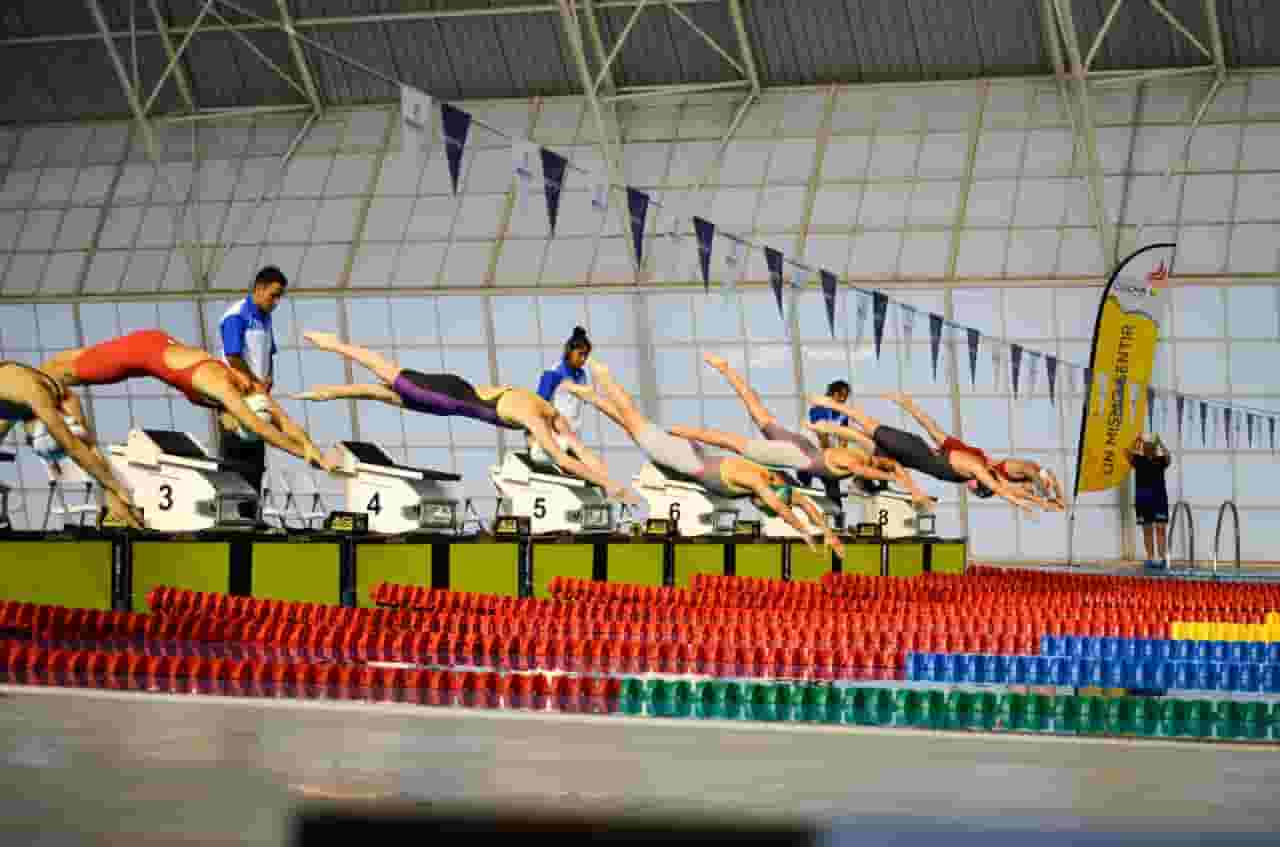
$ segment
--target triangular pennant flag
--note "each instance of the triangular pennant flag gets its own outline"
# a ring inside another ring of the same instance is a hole
[[[831,335],[834,339],[834,330],[836,306],[836,300],[838,284],[835,275],[824,269],[820,269],[819,272],[823,296]],[[877,337],[877,359],[879,356],[879,341]]]
[[[1180,393],[1176,393],[1176,406],[1178,422],[1178,432],[1179,442],[1183,440],[1183,435],[1185,415],[1185,396]]]
[[[1275,437],[1276,429],[1276,418],[1272,416],[1269,420],[1269,434],[1270,448],[1273,452],[1276,448],[1276,441]]]
[[[880,355],[884,329],[884,325],[887,313],[887,296],[880,292],[876,291],[872,293],[873,333],[875,354],[878,361]]]
[[[421,170],[424,151],[428,142],[428,131],[432,116],[432,96],[409,85],[401,85],[401,122],[402,150],[413,157],[415,162],[414,173]]]
[[[1046,357],[1046,373],[1050,403],[1054,406],[1055,400],[1056,377],[1058,361],[1055,356],[1050,355]]]
[[[1200,412],[1200,416],[1202,440],[1202,445],[1207,445],[1208,441],[1207,431],[1208,415],[1208,406],[1201,400],[1199,406]],[[1216,426],[1215,428],[1215,437],[1216,435]]]
[[[991,350],[991,357],[993,372],[993,391],[997,393],[1001,392],[1003,388],[1005,375],[1003,369],[1003,356],[1000,342],[992,343]]]
[[[1033,396],[1038,386],[1038,373],[1041,354],[1034,351],[1027,350],[1025,352],[1028,357],[1028,386],[1027,397]]]
[[[1019,389],[1021,361],[1023,349],[1021,345],[1013,344],[1010,347],[1011,381],[1011,387],[1013,396],[1017,398]]]
[[[1251,449],[1253,446],[1253,433],[1255,417],[1254,413],[1247,413],[1247,433],[1248,445]]]
[[[771,247],[764,248],[767,267],[770,278],[770,284],[774,294],[780,317],[783,317],[783,301],[782,297],[783,283],[783,257],[779,250]]]
[[[1224,429],[1226,445],[1229,450],[1232,446],[1233,442],[1232,417],[1232,411],[1231,407],[1223,407],[1223,413]]]
[[[715,232],[714,224],[700,217],[695,216],[693,220],[696,238],[698,246],[699,265],[704,283],[704,290],[709,294],[709,273],[712,248]]]
[[[1156,431],[1155,420],[1155,403],[1156,389],[1149,384],[1146,388],[1147,416],[1148,430],[1154,433]]]
[[[911,351],[916,313],[916,308],[906,304],[899,304],[900,322],[900,332],[903,343],[903,361],[909,363],[911,358]]]
[[[550,233],[554,237],[558,216],[558,211],[567,163],[567,159],[555,152],[546,148],[541,148],[541,155],[544,183],[544,189],[550,226]]]
[[[527,211],[529,189],[534,173],[534,160],[538,147],[525,139],[514,138],[511,145],[513,175],[516,183],[518,204],[522,212]]]
[[[454,107],[447,103],[441,103],[442,127],[453,191],[457,195],[462,159],[472,118],[470,114]]]
[[[855,335],[853,349],[855,353],[860,347],[864,337],[866,319],[870,308],[870,297],[863,289],[854,289],[855,307]]]
[[[937,372],[942,329],[944,318],[936,314],[930,313],[930,334],[931,356],[932,372],[934,381],[937,382]]]
[[[971,388],[976,388],[976,370],[979,351],[980,335],[979,330],[971,328],[966,328],[969,361],[971,374]]]
[[[643,266],[643,247],[644,235],[650,198],[648,194],[629,186],[626,188],[632,238],[636,264],[638,268]]]

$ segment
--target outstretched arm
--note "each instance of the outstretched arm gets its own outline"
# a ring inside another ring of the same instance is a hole
[[[798,494],[793,494],[792,500],[793,504],[801,509],[809,518],[811,523],[822,531],[826,544],[832,548],[840,559],[844,560],[844,547],[840,540],[834,533],[826,522],[825,516],[808,497]]]
[[[794,513],[791,507],[784,503],[778,495],[763,480],[753,480],[749,485],[755,500],[762,502],[789,525],[797,531],[810,549],[816,553],[817,547],[811,536],[810,530]]]
[[[968,471],[983,485],[1002,498],[1014,505],[1025,510],[1029,514],[1034,512],[1034,503],[1010,485],[998,479],[984,466],[979,463],[975,457],[972,465],[967,467]]]
[[[141,529],[143,524],[140,514],[133,504],[131,493],[102,456],[73,433],[65,421],[62,412],[52,405],[33,407],[33,412],[45,425],[54,439],[78,465],[96,481],[105,491],[110,503],[112,498],[123,508],[125,513],[119,516],[130,526]]]
[[[545,420],[538,418],[529,427],[529,434],[553,460],[556,465],[572,475],[596,485],[605,490],[608,496],[634,502],[634,498],[629,496],[626,488],[613,482],[606,473],[599,471],[572,457],[560,447],[550,427]]]
[[[331,472],[337,465],[324,457],[309,439],[299,441],[283,433],[280,429],[265,422],[248,407],[239,393],[229,387],[219,399],[225,411],[245,428],[255,433],[264,441],[301,459],[311,465]]]
[[[285,435],[303,446],[304,451],[314,451],[318,456],[320,452],[306,431],[302,429],[270,395],[264,395],[268,399],[275,423]]]

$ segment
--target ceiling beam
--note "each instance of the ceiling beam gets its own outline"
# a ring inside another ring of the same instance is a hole
[[[295,26],[288,8],[287,0],[276,0],[280,15],[283,29],[286,33],[295,67],[301,79],[306,92],[306,96],[316,114],[321,114],[322,108],[318,88],[297,35]]]
[[[313,29],[378,24],[393,24],[420,21],[430,21],[454,18],[497,17],[528,15],[557,15],[560,11],[558,4],[536,4],[459,9],[444,9],[301,18],[292,21],[296,29]],[[103,35],[96,33],[73,33],[30,36],[17,36],[0,39],[0,46],[28,46],[98,41]],[[278,28],[275,24],[260,21],[214,25],[202,25],[198,28],[204,32],[241,32],[266,31]],[[598,10],[619,9],[630,9],[647,4],[650,0],[597,0],[594,5]],[[722,0],[670,0],[671,4],[683,6],[718,3]],[[138,30],[132,34],[138,37],[160,37],[158,30]],[[195,27],[169,27],[169,33],[176,35],[184,34]],[[110,37],[122,39],[132,37],[130,32],[111,32]]]
[[[197,109],[191,84],[185,69],[179,61],[180,57],[176,49],[163,14],[159,6],[158,0],[148,0],[163,47],[170,61],[174,66],[174,77],[181,97],[188,111],[193,112]]]
[[[1051,0],[1056,21],[1056,37],[1060,37],[1069,63],[1068,72],[1076,97],[1074,106],[1078,115],[1077,133],[1084,146],[1086,157],[1086,178],[1089,189],[1094,224],[1099,236],[1103,268],[1110,268],[1117,243],[1114,234],[1114,226],[1107,216],[1105,200],[1103,173],[1098,149],[1096,125],[1087,72],[1072,11],[1072,0]],[[1074,104],[1068,103],[1068,109]]]

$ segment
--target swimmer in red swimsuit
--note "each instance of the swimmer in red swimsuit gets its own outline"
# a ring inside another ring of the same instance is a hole
[[[975,495],[983,498],[997,495],[1030,513],[1038,503],[1021,489],[994,475],[989,468],[990,462],[985,453],[949,435],[905,393],[895,393],[884,396],[899,405],[922,425],[937,446],[933,450],[921,439],[913,434],[884,425],[855,406],[837,403],[832,398],[812,396],[809,400],[811,404],[825,407],[849,416],[862,431],[847,427],[841,427],[829,421],[806,425],[809,429],[857,441],[867,441],[871,446],[909,468],[921,471],[944,481],[966,484]]]
[[[1023,491],[1025,495],[1040,502],[1046,510],[1065,511],[1065,497],[1063,488],[1061,483],[1053,472],[1034,461],[1010,457],[989,466],[993,473]]]
[[[114,384],[132,378],[153,377],[178,390],[194,404],[217,410],[221,427],[231,432],[238,428],[254,433],[270,444],[326,471],[332,471],[338,466],[335,460],[322,454],[309,437],[274,400],[263,394],[271,422],[263,420],[246,402],[246,397],[258,393],[250,380],[206,352],[186,345],[161,330],[141,330],[93,346],[64,351],[46,362],[41,368],[65,386]]]

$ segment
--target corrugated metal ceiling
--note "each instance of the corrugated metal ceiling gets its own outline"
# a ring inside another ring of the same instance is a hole
[[[1048,73],[1039,0],[742,0],[746,32],[764,86],[957,79]],[[555,1],[535,0],[288,0],[288,7],[306,35],[321,44],[444,98],[469,99],[581,93],[575,64]],[[0,122],[20,123],[128,115],[128,106],[85,3],[12,0],[0,15]],[[304,102],[302,98],[245,45],[251,42],[267,59],[294,72],[286,37],[276,29],[244,32],[199,32],[182,60],[201,108]],[[719,82],[740,78],[735,70],[670,10],[656,2],[643,12],[617,58],[613,79],[621,86]],[[1098,68],[1132,69],[1206,64],[1205,56],[1167,24],[1148,1],[1126,0],[1095,62]],[[1217,0],[1227,62],[1234,67],[1280,66],[1280,41],[1265,36],[1280,30],[1280,3],[1269,0]],[[313,48],[305,48],[324,102],[334,106],[387,100],[395,96],[394,87]],[[146,0],[100,1],[127,64],[132,62],[129,3],[135,4],[139,74],[153,83],[167,62]],[[732,54],[738,55],[738,40],[727,0],[678,0],[679,9]],[[633,2],[596,0],[604,40],[612,45],[632,14]],[[1074,0],[1072,8],[1086,47],[1101,25],[1112,0]],[[1163,0],[1206,46],[1210,45],[1202,0]],[[159,0],[170,26],[181,28],[195,20],[204,0]],[[235,4],[266,18],[278,19],[276,0],[234,0]],[[182,107],[172,83],[162,90],[155,111],[165,113]],[[232,24],[250,20],[220,4],[216,6]],[[423,13],[437,17],[407,20],[404,13]]]

